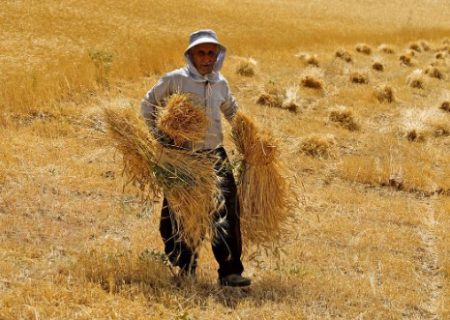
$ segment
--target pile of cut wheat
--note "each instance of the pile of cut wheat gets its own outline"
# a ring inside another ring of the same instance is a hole
[[[241,229],[246,245],[253,244],[257,245],[279,240],[285,229],[290,207],[288,179],[282,174],[286,172],[281,160],[278,142],[267,132],[260,132],[253,121],[243,113],[238,112],[233,120],[232,131],[232,138],[238,151],[242,157],[238,180],[238,187],[241,203]]]
[[[214,171],[214,164],[218,159],[210,155],[193,153],[189,151],[167,148],[159,144],[149,133],[144,121],[138,118],[133,111],[110,109],[104,109],[104,118],[107,125],[110,141],[123,156],[124,172],[129,179],[129,183],[137,184],[143,192],[157,194],[162,190],[176,216],[183,228],[179,232],[189,245],[195,247],[204,236],[213,233],[211,215],[222,204],[218,203],[219,196],[218,179]]]
[[[173,139],[175,145],[180,146],[187,142],[198,142],[204,139],[209,123],[205,112],[200,108],[194,105],[188,94],[181,94],[177,93],[170,96],[165,106],[161,111],[158,117],[157,125],[159,129]]]

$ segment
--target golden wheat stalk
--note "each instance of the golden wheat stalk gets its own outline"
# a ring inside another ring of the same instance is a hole
[[[213,231],[212,215],[221,205],[218,201],[220,192],[218,187],[219,183],[214,167],[217,158],[209,154],[200,154],[182,150],[165,148],[157,142],[149,133],[143,120],[139,119],[132,111],[109,109],[104,109],[104,118],[107,125],[110,142],[123,154],[124,172],[132,183],[136,184],[145,192],[151,192],[156,195],[161,189],[170,204],[180,227],[179,232],[182,237],[192,248],[196,247],[203,237],[210,235]]]
[[[163,191],[178,221],[178,226],[183,226],[177,231],[191,248],[196,248],[204,237],[208,237],[212,238],[215,231],[213,222],[214,218],[213,216],[219,209],[222,204],[219,200],[220,198],[220,181],[214,170],[214,165],[218,158],[210,154],[193,154],[188,151],[177,150],[173,149],[161,148],[160,159],[165,169],[171,168],[172,177],[182,181],[182,183],[177,182],[173,187],[170,183],[163,184]]]
[[[238,111],[233,121],[232,132],[232,139],[242,157],[241,167],[239,171],[238,184],[238,189],[241,202],[241,228],[244,239],[250,244],[261,244],[279,240],[284,231],[289,213],[289,185],[282,173],[286,172],[279,156],[278,142],[268,133],[260,133],[253,121],[247,116]]]
[[[160,189],[155,179],[154,171],[157,164],[155,151],[157,147],[155,140],[149,134],[147,130],[143,127],[134,113],[128,110],[105,109],[104,110],[104,119],[107,126],[108,142],[114,146],[123,156],[124,173],[128,177],[130,182],[138,186],[144,192],[158,194]]]
[[[158,117],[157,124],[158,128],[174,140],[175,145],[180,146],[187,142],[198,142],[204,140],[209,123],[208,119],[204,111],[199,107],[193,104],[188,94],[177,93],[170,96],[165,106],[161,111]]]

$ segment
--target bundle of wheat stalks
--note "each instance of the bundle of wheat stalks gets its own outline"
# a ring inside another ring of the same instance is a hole
[[[280,159],[278,143],[269,133],[260,132],[252,120],[243,113],[238,112],[233,120],[232,133],[232,139],[242,157],[238,180],[238,187],[241,203],[241,231],[247,244],[261,244],[279,240],[285,229],[285,224],[289,214],[290,202],[288,181],[283,175],[285,169]]]
[[[217,159],[211,155],[193,153],[189,151],[167,148],[158,143],[149,133],[144,121],[136,116],[134,111],[111,109],[104,109],[104,118],[106,122],[111,143],[123,154],[124,172],[129,179],[131,183],[138,185],[143,192],[157,194],[162,190],[176,216],[179,225],[183,226],[179,233],[191,247],[196,247],[203,237],[212,232],[212,214],[221,205],[218,201],[219,196],[218,179],[214,171],[214,165]]]
[[[181,146],[186,142],[198,142],[204,139],[209,123],[205,112],[193,104],[189,96],[186,94],[177,93],[170,96],[165,106],[159,114],[157,124],[158,128],[174,140],[175,145]]]

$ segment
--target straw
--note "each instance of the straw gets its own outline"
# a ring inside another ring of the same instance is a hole
[[[212,216],[222,204],[218,202],[220,192],[218,187],[219,181],[213,167],[218,158],[209,154],[201,154],[183,150],[166,148],[159,144],[149,133],[143,120],[138,118],[133,112],[125,110],[105,109],[104,116],[111,144],[123,155],[124,171],[130,182],[136,185],[144,192],[156,195],[163,191],[178,221],[178,225],[183,227],[178,231],[184,240],[194,249],[205,236],[210,236],[213,232]]]

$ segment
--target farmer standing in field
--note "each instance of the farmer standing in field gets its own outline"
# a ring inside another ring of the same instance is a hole
[[[156,121],[159,109],[164,107],[166,98],[175,93],[188,93],[196,106],[204,106],[206,115],[209,120],[209,124],[204,141],[200,143],[191,143],[182,147],[201,152],[211,152],[221,159],[215,169],[218,176],[222,178],[221,189],[225,202],[215,217],[223,226],[217,229],[215,236],[212,242],[212,250],[219,265],[218,274],[220,284],[226,286],[250,286],[251,280],[242,276],[243,266],[241,259],[242,247],[241,238],[239,205],[236,185],[223,144],[223,136],[221,122],[221,112],[228,121],[232,121],[238,107],[236,102],[230,91],[227,81],[219,72],[225,59],[226,48],[219,42],[215,32],[211,30],[199,30],[190,35],[189,44],[184,54],[186,66],[168,73],[160,79],[156,85],[148,91],[141,103],[141,112],[155,138],[164,145],[173,145],[173,141],[157,128]],[[180,276],[191,276],[195,275],[197,260],[196,248],[190,248],[178,233],[179,227],[167,199],[164,198],[161,214],[160,229],[165,248],[165,252],[174,266],[180,266]]]

